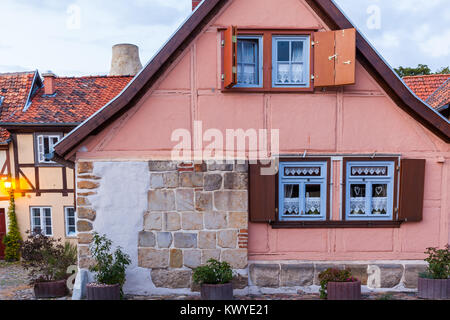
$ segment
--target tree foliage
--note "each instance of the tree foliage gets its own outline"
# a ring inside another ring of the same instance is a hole
[[[3,241],[4,246],[5,244],[5,260],[10,262],[19,261],[20,259],[20,249],[22,241],[21,235],[19,229],[15,209],[15,205],[14,192],[10,190],[10,201],[8,211],[8,233],[4,236]]]
[[[450,74],[450,70],[449,66],[438,69],[434,74],[428,65],[422,64],[420,64],[416,67],[405,67],[401,66],[397,68],[394,69],[400,77],[411,76],[427,75],[436,74]]]

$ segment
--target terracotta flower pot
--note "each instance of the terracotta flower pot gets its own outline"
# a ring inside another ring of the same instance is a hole
[[[360,280],[355,282],[328,282],[327,287],[327,300],[361,300],[361,284]]]
[[[44,282],[39,282],[34,284],[34,294],[36,298],[47,298],[62,297],[66,296],[67,293],[66,280],[58,280],[60,281]]]
[[[418,283],[418,297],[426,299],[446,299],[450,298],[450,279],[434,279],[420,278],[419,276]]]
[[[110,285],[94,283],[90,283],[86,285],[87,293],[86,291],[87,296],[87,300],[120,300],[120,285],[118,284]]]
[[[201,296],[202,300],[232,300],[233,298],[233,288],[232,283],[227,283],[225,284],[202,284],[201,287]]]

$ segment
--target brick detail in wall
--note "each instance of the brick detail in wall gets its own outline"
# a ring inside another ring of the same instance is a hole
[[[97,194],[96,190],[99,186],[101,181],[101,177],[96,176],[93,174],[94,164],[93,162],[77,162],[77,166],[76,170],[77,176],[77,185],[76,202],[77,206],[76,210],[77,216],[77,228],[78,250],[78,264],[79,268],[89,268],[94,262],[89,251],[89,246],[92,241],[93,233],[93,227],[92,223],[96,217],[96,211],[92,208],[89,196]]]
[[[144,215],[143,229],[139,232],[138,253],[138,263],[140,267],[151,269],[152,280],[155,286],[172,289],[184,288],[199,289],[192,285],[192,270],[212,258],[230,263],[233,269],[245,269],[247,265],[248,225],[248,163],[229,163],[205,162],[199,163],[160,161],[149,161],[150,187],[148,194],[148,211]],[[237,275],[243,287],[247,276]]]

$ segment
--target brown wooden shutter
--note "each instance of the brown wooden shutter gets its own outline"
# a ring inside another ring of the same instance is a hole
[[[402,159],[400,169],[400,186],[399,209],[399,214],[398,219],[407,222],[417,222],[422,220],[423,214],[424,182],[425,183],[425,159]]]
[[[321,87],[355,84],[355,69],[356,47],[356,29],[345,29],[336,31],[324,32],[318,32],[314,33],[314,86]]]
[[[255,222],[270,222],[275,220],[276,214],[276,200],[277,194],[276,190],[277,184],[277,175],[261,175],[261,167],[266,167],[259,164],[249,164],[249,213],[250,221]]]
[[[224,88],[230,88],[237,84],[237,29],[234,25],[225,30],[224,35],[224,79]]]

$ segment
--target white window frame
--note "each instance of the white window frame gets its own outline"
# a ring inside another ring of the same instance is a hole
[[[350,221],[361,220],[377,220],[388,221],[393,220],[394,188],[395,188],[395,165],[394,161],[348,161],[346,164],[346,176],[345,213],[346,220]],[[364,184],[366,187],[366,193],[365,214],[359,214],[355,215],[350,214],[351,210],[350,202],[351,198],[350,184]],[[372,214],[372,184],[387,184],[387,214]],[[368,167],[373,166],[387,167],[388,170],[386,176],[368,176],[370,175],[353,176],[351,170],[352,166]]]
[[[298,35],[294,36],[286,35],[281,35],[279,36],[273,36],[272,41],[272,87],[277,88],[306,88],[310,87],[310,47],[310,35]],[[291,83],[283,84],[277,83],[276,78],[277,80],[278,53],[278,41],[289,41],[290,43],[289,56],[290,54],[289,64],[291,67],[292,61],[291,53],[292,55],[291,45],[293,41],[301,41],[304,43],[303,62],[303,77],[304,81],[299,84],[289,84]]]
[[[66,206],[68,207],[64,207],[65,229],[65,233],[66,237],[76,237],[77,235],[77,231],[76,227],[77,221],[77,217],[75,209],[73,206]],[[73,233],[69,233],[69,225],[70,227],[69,220],[68,211],[69,209],[73,209],[74,219],[74,224],[75,232]]]
[[[327,169],[327,161],[309,161],[293,162],[287,161],[285,162],[280,162],[279,167],[279,181],[278,185],[279,205],[279,221],[325,221],[327,216]],[[301,211],[306,207],[304,193],[305,195],[305,186],[309,184],[316,185],[320,185],[320,215],[309,215],[303,214],[295,216],[284,214],[284,185],[299,184],[299,207]],[[305,177],[288,176],[284,175],[286,167],[320,167],[321,171],[319,176],[303,176]]]
[[[47,206],[39,207],[33,206],[31,207],[30,208],[30,214],[31,222],[30,224],[31,228],[31,232],[35,232],[34,231],[37,226],[35,223],[34,219],[33,210],[39,209],[39,218],[40,223],[39,227],[42,233],[47,236],[53,236],[53,223],[52,212],[52,208]],[[50,223],[51,233],[47,233],[47,227],[45,213],[44,209],[49,209],[50,213]]]
[[[55,164],[55,162],[54,161],[50,161],[45,159],[44,141],[45,137],[49,139],[49,151],[52,152],[54,147],[55,143],[52,142],[53,138],[57,138],[57,144],[61,139],[61,135],[57,134],[40,134],[36,135],[36,145],[37,159],[40,164]]]
[[[258,57],[256,57],[258,61],[258,84],[240,84],[239,82],[239,78],[237,78],[237,82],[235,86],[233,87],[240,88],[262,88],[263,86],[263,78],[264,80],[263,74],[264,70],[263,69],[263,53],[264,49],[263,44],[263,36],[253,35],[243,35],[237,37],[237,41],[242,40],[257,40],[258,46]],[[237,59],[237,63],[236,68],[238,69],[239,62]],[[238,70],[235,71],[238,72]]]

